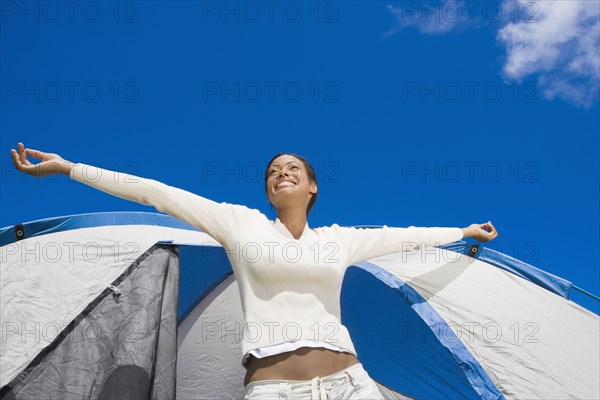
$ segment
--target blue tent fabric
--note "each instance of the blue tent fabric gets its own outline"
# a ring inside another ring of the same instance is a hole
[[[503,399],[504,397],[475,358],[456,336],[444,320],[415,289],[387,271],[366,261],[348,269],[342,288],[342,322],[349,328],[359,356],[374,379],[396,391],[413,398],[456,398],[479,399]],[[355,293],[368,293],[369,302]],[[393,312],[388,308],[393,304]]]
[[[180,323],[208,293],[230,276],[233,272],[225,251],[222,247],[212,246],[200,246],[178,245],[180,262],[180,275],[178,317]]]
[[[493,265],[516,275],[565,298],[569,299],[570,291],[572,287],[572,283],[562,278],[542,270],[510,256],[482,246],[470,244],[463,242],[458,242],[445,245],[438,247],[470,256]],[[471,251],[474,247],[478,251]]]
[[[25,234],[18,237],[14,226],[9,226],[0,229],[0,246],[4,246],[13,242],[27,238],[74,229],[78,229],[101,226],[120,225],[156,225],[181,229],[198,230],[198,229],[184,222],[165,214],[146,212],[102,212],[98,213],[90,213],[43,219],[21,224]]]

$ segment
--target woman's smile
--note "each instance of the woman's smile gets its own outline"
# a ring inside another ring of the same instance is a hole
[[[290,179],[284,179],[275,185],[275,191],[284,187],[288,187],[297,185],[298,184],[294,181]]]

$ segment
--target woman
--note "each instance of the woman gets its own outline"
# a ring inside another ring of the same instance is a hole
[[[346,327],[340,321],[340,298],[341,284],[347,267],[357,262],[404,250],[406,245],[440,245],[468,237],[484,242],[494,239],[498,235],[491,222],[471,225],[465,228],[393,228],[363,229],[344,227],[337,225],[311,229],[306,222],[318,194],[317,178],[307,159],[293,154],[279,154],[272,158],[265,173],[265,189],[269,203],[275,208],[277,217],[274,222],[258,211],[239,205],[215,202],[154,180],[130,176],[80,163],[75,164],[55,154],[25,148],[20,142],[17,150],[11,149],[13,162],[19,171],[38,177],[59,173],[113,195],[147,205],[196,226],[217,240],[226,250],[238,283],[247,328],[242,343],[242,364],[246,369],[244,399],[269,398],[303,398],[383,399],[376,385],[360,363]],[[41,159],[39,164],[30,163],[26,155]]]

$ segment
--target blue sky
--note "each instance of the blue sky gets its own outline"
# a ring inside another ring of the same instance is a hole
[[[319,177],[319,199],[309,218],[309,225],[465,226],[492,220],[500,236],[486,245],[562,277],[595,294],[600,293],[599,226],[599,134],[598,67],[598,5],[594,2],[475,2],[465,3],[435,2],[162,2],[2,2],[1,7],[1,142],[2,181],[0,226],[57,216],[102,211],[155,211],[151,208],[112,197],[61,176],[39,180],[15,172],[8,153],[21,140],[27,147],[59,154],[69,160],[155,179],[219,201],[243,204],[275,217],[266,200],[260,174],[271,155],[283,151],[303,154],[313,162]],[[573,299],[598,313],[600,305],[574,292]]]

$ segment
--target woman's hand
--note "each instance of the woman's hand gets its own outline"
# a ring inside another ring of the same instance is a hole
[[[482,224],[472,224],[466,228],[462,228],[464,237],[471,237],[481,242],[487,242],[492,240],[498,236],[498,232],[490,221],[486,223]]]
[[[17,170],[36,177],[40,177],[59,174],[69,175],[74,164],[71,162],[64,159],[57,154],[51,153],[46,153],[33,149],[25,148],[23,144],[19,142],[18,145],[18,151],[11,149],[11,154],[13,162]],[[33,164],[27,159],[27,155],[43,160],[37,164]]]

